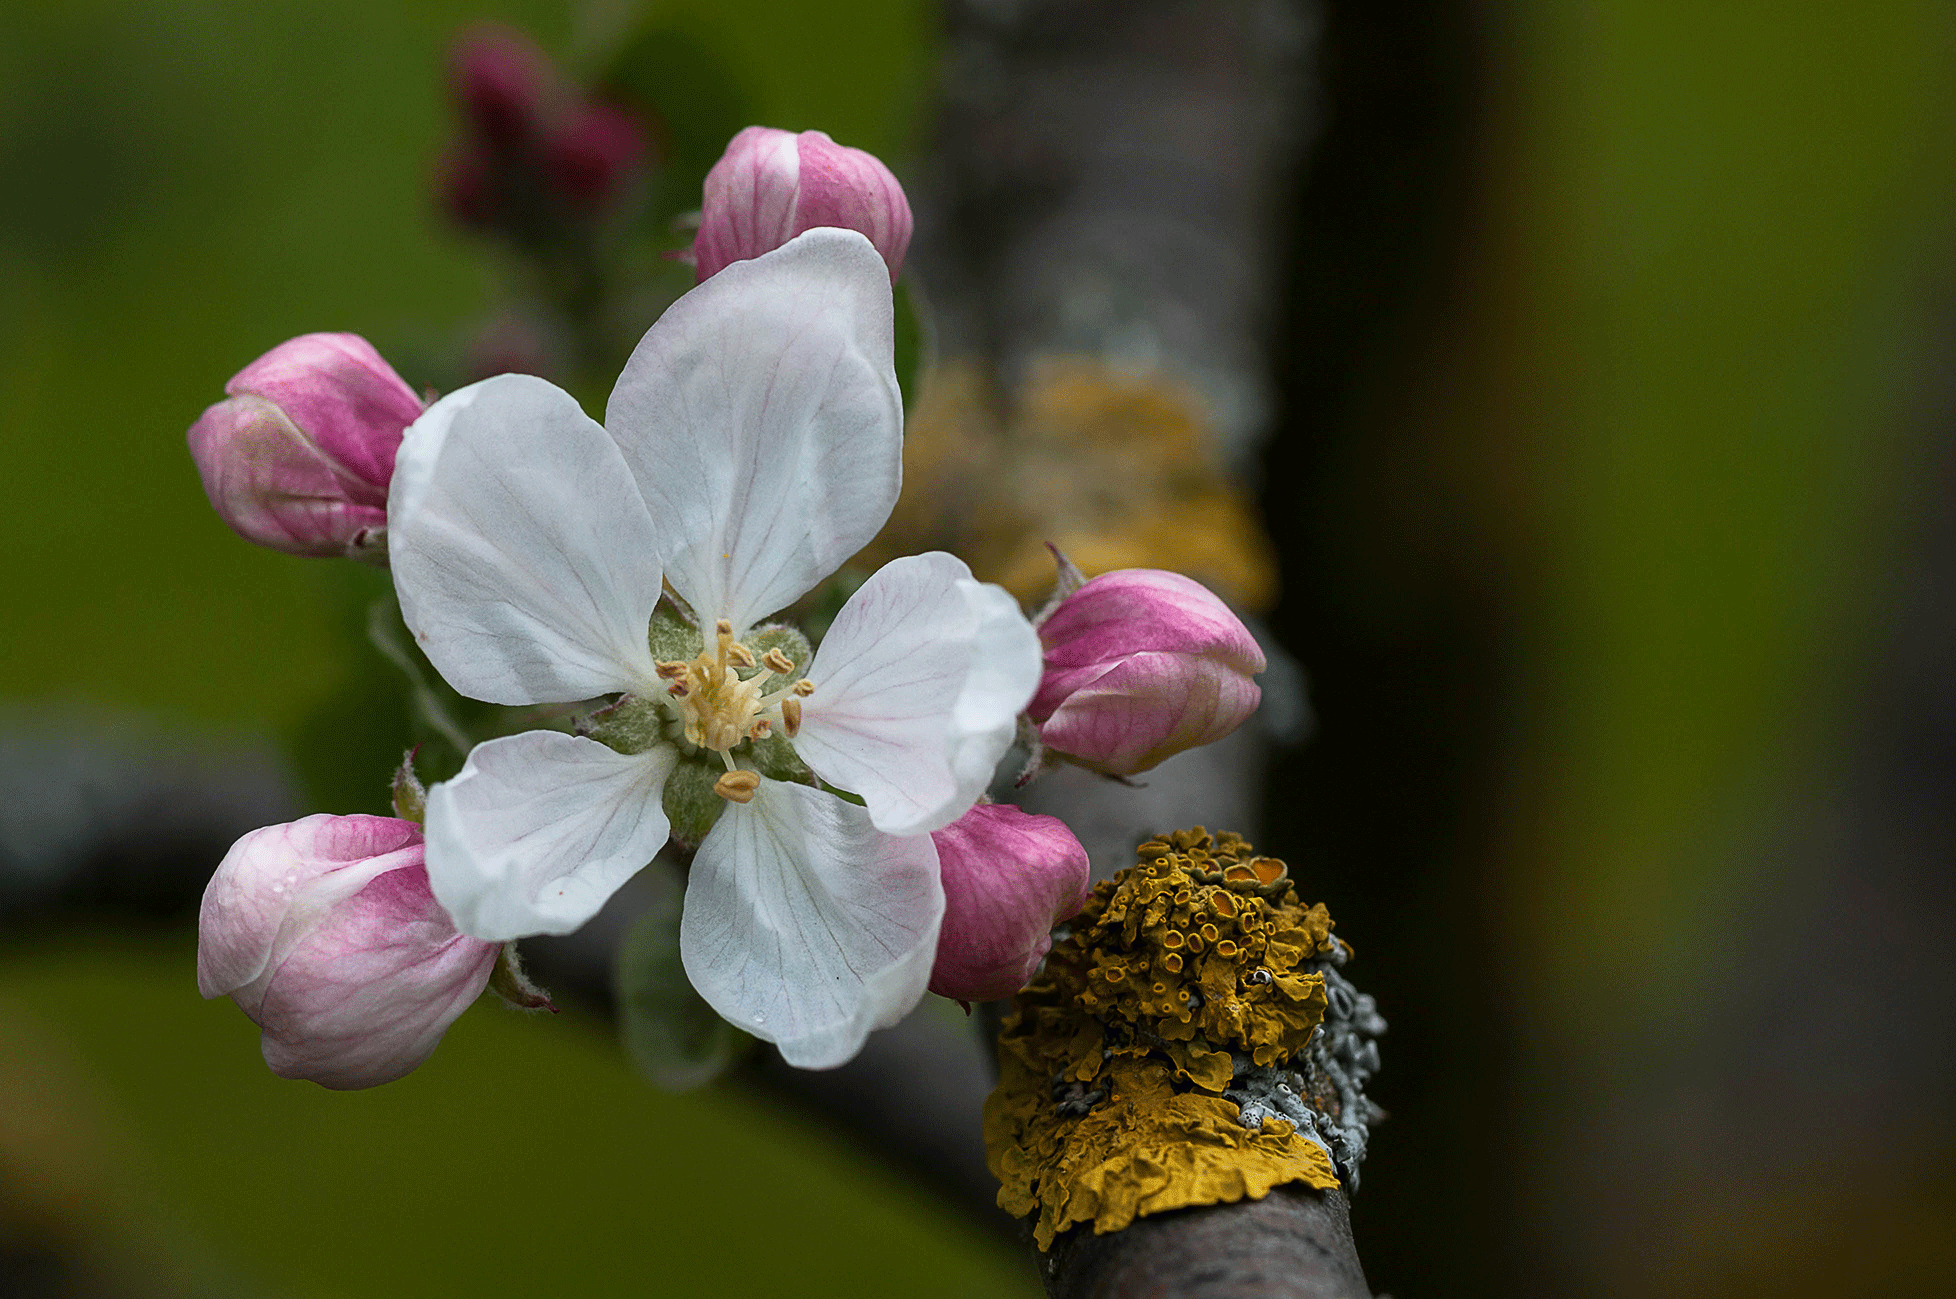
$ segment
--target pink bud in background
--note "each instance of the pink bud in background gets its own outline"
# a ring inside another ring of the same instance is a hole
[[[1042,683],[1027,711],[1048,748],[1093,769],[1120,776],[1139,773],[1184,750],[1219,740],[1234,731],[1259,706],[1260,689],[1251,677],[1265,669],[1266,659],[1246,627],[1214,594],[1186,576],[1159,570],[1132,569],[1107,573],[1093,579],[1061,601],[1038,627],[1046,655]]]
[[[458,40],[452,52],[452,74],[457,95],[473,130],[492,147],[506,151],[532,136],[556,77],[555,70],[546,56],[526,36],[510,28],[487,24],[473,29]]]
[[[1084,849],[1066,825],[1055,817],[1030,814],[1010,804],[980,804],[931,837],[938,851],[946,907],[929,988],[933,993],[966,1001],[995,1000],[1010,996],[1027,982],[1050,947],[1050,929],[1080,911],[1089,892],[1089,861]]]
[[[225,386],[230,399],[211,405],[188,432],[188,443],[214,510],[240,535],[259,544],[301,556],[336,556],[362,552],[385,525],[387,492],[403,431],[423,410],[421,401],[366,340],[356,335],[316,333],[286,341],[243,369]]]
[[[262,1030],[262,1054],[274,1073],[339,1089],[365,1088],[398,1079],[427,1059],[450,1024],[485,989],[501,945],[462,936],[429,891],[421,829],[413,822],[386,817],[313,815],[292,823],[259,829],[242,837],[226,855],[203,896],[199,930],[198,982],[206,999],[228,994]]]
[[[912,215],[901,186],[883,162],[861,150],[837,145],[822,131],[795,132],[751,126],[738,133],[705,179],[700,225],[693,247],[697,282],[702,282],[732,262],[757,257],[816,227],[831,226],[856,230],[869,238],[888,266],[894,284],[912,234]]]
[[[554,130],[547,146],[547,161],[552,187],[576,209],[588,213],[604,207],[643,166],[647,152],[646,133],[636,118],[621,108],[604,103],[590,102],[575,106]]]
[[[437,172],[437,191],[440,204],[459,225],[473,229],[491,229],[501,213],[501,199],[495,177],[485,162],[473,153],[455,153],[444,159]]]

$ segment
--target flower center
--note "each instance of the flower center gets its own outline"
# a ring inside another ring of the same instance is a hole
[[[737,772],[731,752],[746,741],[763,739],[778,725],[789,738],[799,733],[802,700],[815,689],[807,678],[788,680],[796,664],[777,647],[757,657],[748,646],[734,638],[731,623],[723,618],[715,624],[714,643],[690,661],[663,661],[655,664],[659,677],[669,682],[667,693],[682,724],[687,742],[720,753],[729,773]],[[733,779],[725,776],[715,790],[724,797],[743,803],[750,800],[759,782]]]

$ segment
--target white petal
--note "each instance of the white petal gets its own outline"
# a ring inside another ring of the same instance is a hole
[[[427,865],[432,891],[466,935],[493,941],[572,932],[596,914],[614,891],[652,859],[668,839],[669,827],[660,799],[676,753],[665,745],[629,757],[587,738],[540,730],[489,741],[474,748],[458,777],[430,788],[427,806]]]
[[[704,619],[729,618],[738,631],[800,597],[871,540],[890,514],[900,485],[902,413],[893,366],[892,302],[887,268],[866,238],[852,231],[818,228],[758,258],[730,265],[673,304],[642,339],[612,393],[605,421],[632,467],[668,547],[662,552],[669,580]]]
[[[1043,664],[1039,639],[1007,591],[975,581],[962,561],[941,551],[892,561],[871,577],[841,609],[808,670],[816,689],[807,699],[795,751],[823,780],[864,797],[876,826],[892,834],[926,833],[947,826],[976,802],[1015,735],[1017,718],[1037,688]]]
[[[855,1056],[870,1031],[895,1023],[920,1000],[930,976],[944,904],[935,848],[928,836],[894,837],[876,831],[861,807],[805,786],[765,780],[750,804],[730,806],[702,844],[691,868],[681,924],[681,955],[689,980],[718,1013],[748,1032],[777,1044],[788,1063],[805,1068],[832,1068]]]
[[[615,443],[569,394],[534,376],[504,375],[465,387],[438,401],[408,429],[399,452],[389,500],[389,556],[404,618],[429,658],[451,685],[468,696],[503,704],[566,702],[616,690],[642,690],[653,680],[646,628],[662,588],[653,520]]]

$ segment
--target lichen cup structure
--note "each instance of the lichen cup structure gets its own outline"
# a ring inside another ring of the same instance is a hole
[[[1322,1190],[1355,1188],[1370,1125],[1384,1116],[1363,1091],[1379,1063],[1376,1040],[1386,1026],[1371,997],[1357,992],[1340,972],[1353,950],[1334,934],[1324,905],[1303,906],[1283,861],[1257,854],[1239,836],[1195,827],[1143,843],[1136,863],[1100,885],[1003,1017],[998,1043],[1000,1082],[985,1106],[985,1137],[1002,1209],[1033,1220],[1034,1241],[1046,1252],[1059,1234],[1090,1223],[1096,1235],[1121,1231],[1145,1214],[1263,1197],[1274,1187],[1294,1183]]]

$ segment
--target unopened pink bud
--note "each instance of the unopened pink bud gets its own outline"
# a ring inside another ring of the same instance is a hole
[[[204,894],[200,916],[198,981],[206,999],[228,994],[260,1028],[263,1055],[274,1073],[339,1089],[365,1088],[400,1078],[427,1059],[450,1024],[485,988],[502,945],[460,935],[429,889],[421,828],[413,822],[385,817],[316,815],[247,833],[228,852]]]
[[[524,34],[506,27],[483,24],[458,39],[452,54],[452,74],[458,98],[474,131],[492,148],[509,150],[534,134],[546,98],[557,76],[547,57]]]
[[[1028,981],[1051,946],[1050,929],[1080,911],[1089,892],[1089,861],[1084,849],[1062,820],[1027,813],[1010,804],[980,804],[931,837],[938,851],[946,907],[929,988],[940,995],[966,1001],[995,1000],[1010,996]]]
[[[1245,626],[1218,598],[1194,580],[1168,571],[1134,569],[1102,574],[1065,598],[1039,626],[1046,659],[1041,685],[1027,711],[1047,748],[1107,774],[1129,775],[1148,770],[1173,754],[1226,737],[1257,709],[1261,692],[1252,677],[1266,668],[1266,658]]]
[[[572,207],[587,213],[599,210],[617,196],[646,160],[646,134],[637,120],[626,110],[610,104],[593,102],[577,105],[553,132],[546,151],[552,185]]]
[[[702,282],[732,262],[758,257],[810,229],[827,226],[857,230],[870,240],[888,265],[893,284],[899,274],[912,232],[912,215],[901,185],[882,162],[866,151],[837,145],[822,131],[793,132],[751,126],[738,133],[705,179],[699,231],[693,244],[697,282]]]
[[[368,342],[355,334],[308,334],[279,345],[238,373],[225,387],[230,399],[211,405],[188,432],[188,442],[214,510],[246,539],[296,555],[333,556],[357,553],[385,526],[387,492],[402,433],[422,412],[422,402]]]

